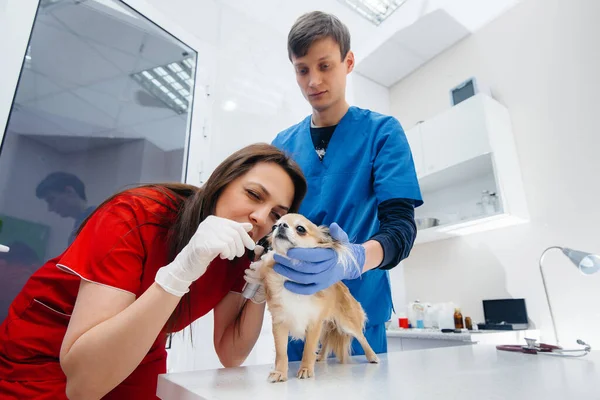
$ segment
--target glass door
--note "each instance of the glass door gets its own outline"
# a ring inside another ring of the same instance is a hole
[[[118,191],[140,183],[172,181],[182,181],[186,175],[187,157],[194,93],[197,53],[121,1],[111,0],[40,0],[23,61],[6,128],[0,139],[0,244],[9,247],[9,252],[0,251],[0,322],[5,318],[8,307],[30,275],[46,261],[61,254],[70,244],[79,225],[105,198]]]

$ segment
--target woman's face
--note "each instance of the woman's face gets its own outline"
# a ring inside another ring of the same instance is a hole
[[[233,220],[237,222],[249,222],[254,226],[249,234],[256,242],[269,233],[273,225],[280,217],[288,212],[292,204],[294,196],[294,186],[292,180],[282,167],[274,163],[259,163],[246,173],[232,182],[225,188],[217,201],[215,213],[216,216]]]

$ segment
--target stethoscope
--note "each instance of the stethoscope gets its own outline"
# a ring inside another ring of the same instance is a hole
[[[527,345],[524,346],[520,345],[497,345],[496,349],[503,351],[520,352],[528,354],[538,354],[567,357],[583,357],[587,355],[591,352],[591,346],[579,338],[576,343],[584,347],[576,349],[564,349],[560,346],[542,343],[537,344],[537,339],[525,338]]]

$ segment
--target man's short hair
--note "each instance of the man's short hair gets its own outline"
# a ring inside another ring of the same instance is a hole
[[[55,172],[50,174],[40,182],[36,188],[36,197],[43,199],[52,191],[60,192],[64,192],[67,186],[72,187],[81,199],[86,200],[85,186],[81,180],[75,175],[65,172]]]
[[[315,41],[329,37],[333,39],[340,47],[341,57],[343,61],[350,50],[351,38],[349,30],[336,16],[319,11],[314,11],[302,15],[296,21],[292,27],[288,35],[288,55],[291,62],[292,56],[299,57],[305,56],[308,52],[310,47]]]

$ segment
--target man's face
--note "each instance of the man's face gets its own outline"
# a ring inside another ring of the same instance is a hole
[[[53,212],[64,218],[71,217],[75,217],[79,211],[78,205],[81,200],[75,191],[70,187],[66,187],[64,191],[49,191],[47,195],[44,198],[47,204],[49,212]]]
[[[354,66],[354,54],[350,51],[342,61],[339,45],[332,38],[328,37],[314,42],[305,56],[301,57],[292,56],[292,62],[295,69],[297,82],[304,96],[315,110],[322,112],[340,101],[345,101],[346,77],[352,70]]]

